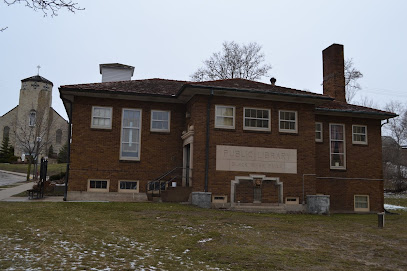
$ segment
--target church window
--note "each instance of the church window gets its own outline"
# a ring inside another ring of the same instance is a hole
[[[62,140],[62,130],[60,129],[59,128],[56,132],[56,143],[60,144]]]
[[[8,126],[5,126],[3,132],[3,138],[8,138],[9,137],[9,133],[10,129]]]
[[[36,120],[36,112],[35,110],[31,110],[29,116],[29,126],[35,126]]]

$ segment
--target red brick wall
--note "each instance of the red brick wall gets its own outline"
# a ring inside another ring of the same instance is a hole
[[[373,179],[382,179],[383,175],[382,171],[381,124],[380,120],[344,117],[316,115],[316,121],[323,123],[323,143],[316,142],[316,153],[317,175],[321,177],[358,178]],[[365,180],[351,180],[339,179],[335,180],[329,179],[318,179],[317,184],[317,193],[327,194],[331,195],[331,210],[353,211],[353,196],[357,194],[369,195],[371,208],[372,211],[381,211],[383,207],[383,181]],[[346,160],[346,170],[330,169],[329,129],[329,122],[345,124]],[[352,144],[352,124],[367,125],[368,144],[364,145]]]
[[[384,201],[383,196],[383,181],[365,180],[354,180],[332,179],[317,179],[317,192],[330,195],[330,205],[331,211],[341,211],[354,212],[354,195],[368,195],[370,203],[370,211],[375,212],[383,212],[383,205]]]
[[[275,181],[263,181],[262,186],[262,202],[265,203],[278,203],[279,201],[278,202],[279,196],[278,198],[279,189]]]
[[[241,180],[239,184],[236,185],[236,193],[235,202],[248,203],[253,203],[254,199],[254,188],[253,181],[249,180]]]
[[[380,121],[347,117],[315,115],[313,105],[307,104],[245,99],[214,96],[210,110],[209,187],[209,191],[216,195],[227,195],[230,200],[230,183],[237,176],[248,176],[252,174],[259,174],[278,178],[284,184],[283,200],[287,197],[299,197],[302,203],[303,187],[303,174],[316,174],[320,177],[365,178],[382,179]],[[188,125],[194,125],[193,170],[191,183],[194,191],[204,191],[207,104],[209,97],[196,95],[187,105],[112,99],[76,97],[73,109],[73,139],[71,149],[71,165],[69,191],[87,191],[87,179],[110,179],[110,191],[117,191],[118,180],[140,180],[140,192],[144,192],[147,182],[178,166],[182,166],[183,156],[181,135]],[[216,171],[216,145],[224,145],[292,149],[297,149],[297,174],[288,174]],[[379,210],[383,202],[382,181],[346,181],[342,180],[330,181],[320,179],[316,181],[315,176],[305,176],[305,195],[318,193],[331,194],[332,209],[353,210],[353,193],[370,195],[371,210]],[[119,161],[122,108],[142,108],[141,157],[140,161]],[[345,124],[347,170],[331,170],[329,166],[329,122]],[[243,110],[244,106],[271,109],[271,132],[259,132],[243,130]],[[113,106],[112,130],[90,129],[92,106]],[[231,105],[236,106],[235,129],[231,130],[214,128],[215,105]],[[171,133],[150,132],[150,115],[152,109],[171,110]],[[294,110],[298,112],[298,134],[279,133],[278,128],[278,110]],[[368,125],[368,145],[352,145],[352,124]],[[278,191],[266,182],[263,186],[262,196],[263,202],[278,202]],[[323,143],[315,143],[315,121],[323,122]],[[253,188],[243,193],[239,187],[236,201],[241,197],[250,200],[247,195],[251,193],[253,198]],[[187,112],[191,114],[189,118],[185,118]]]
[[[144,192],[147,182],[178,166],[182,166],[182,142],[180,138],[185,126],[185,110],[183,105],[163,103],[145,102],[126,100],[76,97],[73,109],[73,124],[71,154],[71,165],[69,185],[69,191],[87,191],[87,179],[110,179],[110,191],[117,191],[118,185],[118,180],[140,180],[140,192]],[[120,161],[121,120],[123,108],[129,108],[142,109],[142,123],[140,161]],[[92,106],[109,106],[113,108],[112,130],[91,129],[91,114]],[[153,109],[166,110],[171,110],[171,116],[170,133],[164,133],[150,132],[150,117]]]
[[[235,179],[235,176],[247,176],[256,172],[238,172],[216,171],[216,145],[224,145],[275,148],[297,149],[298,166],[297,169],[298,174],[256,173],[270,177],[279,177],[284,184],[284,197],[289,196],[294,196],[302,198],[302,173],[315,173],[315,138],[313,105],[270,101],[252,100],[215,96],[212,101],[210,121],[209,179],[209,191],[216,195],[217,194],[221,195],[226,194],[230,199],[230,182]],[[195,128],[193,161],[194,170],[193,175],[194,183],[193,187],[194,191],[203,191],[204,187],[205,169],[205,149],[206,127],[206,109],[208,98],[207,96],[197,96],[191,102],[189,106],[191,113],[191,118],[190,122]],[[271,132],[258,132],[243,130],[243,107],[253,107],[271,109]],[[235,126],[235,130],[219,129],[214,129],[214,123],[215,105],[232,105],[236,107]],[[298,111],[298,134],[279,133],[278,128],[278,110],[294,110]],[[316,194],[315,183],[311,177],[306,188],[306,194]],[[275,199],[267,197],[263,199],[270,202]]]

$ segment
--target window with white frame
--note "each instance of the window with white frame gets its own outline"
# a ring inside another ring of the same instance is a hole
[[[139,181],[135,181],[119,180],[118,185],[118,190],[119,192],[130,193],[138,193],[139,191]]]
[[[297,133],[298,129],[297,116],[297,112],[295,111],[288,111],[280,110],[279,113],[279,131],[282,132],[293,133]]]
[[[93,192],[109,192],[109,180],[101,180],[95,179],[92,179],[88,180],[88,191]]]
[[[216,105],[215,108],[215,128],[234,129],[235,127],[235,108],[234,106],[230,106]]]
[[[323,140],[323,131],[322,127],[323,127],[321,122],[316,122],[315,125],[315,141],[318,142],[322,142]]]
[[[140,160],[140,152],[141,130],[141,116],[142,112],[141,109],[122,109],[122,125],[121,140],[120,159],[125,160]]]
[[[354,195],[354,211],[365,212],[366,212],[370,211],[369,200],[369,196],[367,195]]]
[[[367,126],[363,125],[352,125],[352,143],[355,144],[367,144]]]
[[[93,106],[92,109],[92,119],[91,128],[106,129],[111,129],[112,127],[112,107],[105,107]]]
[[[35,126],[36,122],[36,112],[35,110],[31,110],[29,114],[29,126],[31,127]]]
[[[271,131],[270,124],[270,111],[269,109],[249,108],[244,108],[244,129],[247,130]]]
[[[346,167],[346,155],[345,148],[346,150],[345,141],[345,126],[342,124],[330,124],[330,168],[333,169],[345,169]]]
[[[169,132],[170,130],[170,111],[152,110],[151,113],[151,131],[162,132]]]

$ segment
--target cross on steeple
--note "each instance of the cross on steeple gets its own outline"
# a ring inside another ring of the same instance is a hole
[[[37,67],[38,71],[37,75],[39,75],[39,71],[41,67],[39,64]]]

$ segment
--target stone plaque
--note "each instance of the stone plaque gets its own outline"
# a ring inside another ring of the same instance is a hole
[[[222,145],[216,145],[216,170],[225,171],[263,172],[268,173],[284,173],[297,174],[297,149],[291,149],[268,148],[254,147],[230,146]]]

